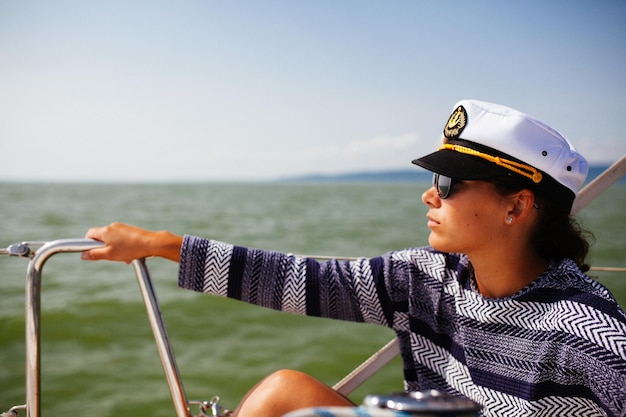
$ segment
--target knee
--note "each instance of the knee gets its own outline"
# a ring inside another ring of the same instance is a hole
[[[236,411],[236,416],[254,416],[277,417],[301,408],[317,406],[349,406],[353,405],[350,401],[319,381],[303,372],[285,369],[277,371],[269,375],[248,393]]]
[[[289,391],[295,388],[300,387],[315,383],[317,381],[310,376],[302,372],[289,369],[283,369],[274,372],[266,377],[262,382],[262,385],[273,390],[278,390]]]
[[[275,372],[269,375],[260,385],[258,392],[263,393],[267,399],[273,398],[273,402],[278,402],[290,406],[294,409],[322,405],[328,406],[335,405],[352,405],[349,400],[335,391],[330,387],[306,373],[294,370],[284,369]]]

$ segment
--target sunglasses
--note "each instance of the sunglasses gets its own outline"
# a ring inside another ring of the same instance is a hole
[[[454,180],[452,178],[438,174],[439,173],[433,173],[433,185],[435,188],[439,197],[442,199],[448,198],[451,192],[453,183]]]

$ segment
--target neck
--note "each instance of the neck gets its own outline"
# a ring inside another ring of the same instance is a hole
[[[474,269],[475,277],[479,292],[485,297],[492,298],[501,298],[513,295],[531,283],[547,269],[548,265],[547,260],[535,254],[526,254],[520,253],[516,257],[500,255],[493,253],[488,257],[470,257],[471,262]]]

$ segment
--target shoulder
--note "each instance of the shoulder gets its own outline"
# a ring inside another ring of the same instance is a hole
[[[572,309],[588,311],[592,310],[599,314],[611,316],[621,322],[626,323],[626,314],[621,308],[612,293],[602,284],[583,273],[571,259],[564,259],[557,262],[553,262],[548,270],[532,284],[518,297],[516,301],[532,301],[544,303],[567,305]]]
[[[609,302],[616,302],[615,298],[608,289],[604,285],[588,276],[580,270],[573,260],[567,258],[557,262],[553,262],[546,274],[546,278],[545,283],[550,287],[563,291],[565,295],[585,294],[605,300]]]

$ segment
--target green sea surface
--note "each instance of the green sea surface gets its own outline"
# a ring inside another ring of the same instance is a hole
[[[427,244],[428,231],[421,194],[427,183],[380,183],[358,184],[337,183],[179,184],[16,184],[0,183],[0,247],[24,241],[41,241],[83,237],[89,227],[121,221],[151,229],[193,234],[243,245],[310,255],[375,256],[390,250]],[[42,416],[82,415],[97,416],[174,416],[175,412],[132,267],[122,263],[81,261],[76,253],[54,255],[45,265],[42,282],[41,407]],[[159,258],[148,261],[187,397],[191,400],[208,400],[218,394],[226,407],[234,407],[247,390],[267,374],[281,368],[301,369],[332,385],[393,337],[391,330],[371,325],[341,322],[286,314],[176,288],[177,264]],[[0,413],[25,402],[24,307],[26,260],[0,256]],[[579,214],[583,223],[597,238],[591,253],[593,266],[626,267],[626,241],[625,228],[626,186],[619,184],[604,193]],[[396,359],[350,396],[358,404],[367,393],[387,393],[402,390],[401,363]],[[610,289],[623,307],[626,303],[626,272],[591,272]]]

